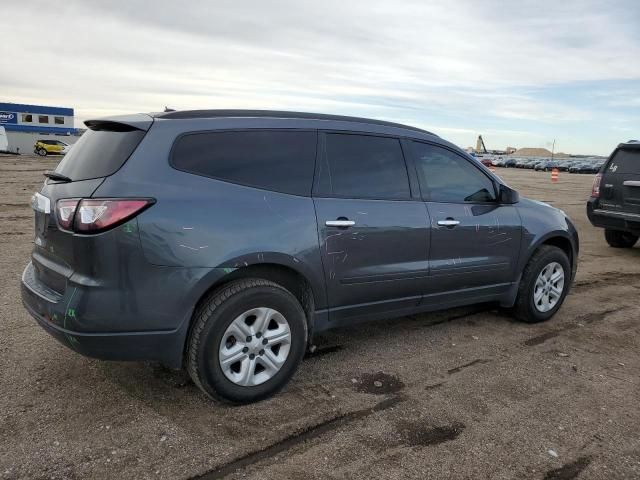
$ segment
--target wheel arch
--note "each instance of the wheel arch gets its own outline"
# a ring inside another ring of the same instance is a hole
[[[266,262],[250,264],[244,260],[227,262],[223,265],[231,264],[239,266],[231,267],[222,266],[214,270],[225,272],[222,276],[218,275],[208,283],[193,305],[188,321],[188,325],[183,347],[183,358],[187,351],[195,314],[202,303],[214,292],[229,283],[240,279],[251,278],[258,278],[271,281],[280,285],[296,297],[305,312],[307,324],[308,338],[312,336],[318,295],[322,295],[323,291],[317,293],[312,283],[300,270],[286,264],[274,262]]]
[[[541,247],[546,245],[560,248],[568,257],[572,269],[571,274],[571,283],[574,281],[577,264],[577,246],[574,245],[568,232],[560,230],[551,232],[537,239],[537,241],[531,244],[519,264],[519,271],[518,276],[509,291],[504,300],[500,302],[501,306],[508,308],[513,306],[516,300],[519,286],[522,276],[522,272],[533,256]]]

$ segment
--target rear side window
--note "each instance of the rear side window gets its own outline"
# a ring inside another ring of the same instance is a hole
[[[326,194],[343,198],[396,199],[406,199],[410,197],[409,181],[401,146],[398,139],[365,135],[341,134],[326,133],[326,157],[321,166],[318,185],[318,195]]]
[[[296,195],[310,195],[316,154],[316,131],[271,131],[257,130],[196,133],[182,136],[175,143],[172,156],[172,165],[180,170],[238,184]]]
[[[477,168],[464,158],[446,149],[432,145],[416,142],[411,142],[419,181],[423,191],[428,193],[429,200],[433,202],[454,203],[479,202],[491,202],[496,200],[495,188],[491,179],[485,175]]]
[[[126,161],[141,141],[146,132],[134,129],[129,131],[87,130],[64,157],[55,171],[70,178],[75,181],[108,176],[116,172]]]
[[[640,150],[630,150],[620,149],[612,159],[607,168],[607,172],[622,174],[640,174]]]

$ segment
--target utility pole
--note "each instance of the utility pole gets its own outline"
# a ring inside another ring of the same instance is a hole
[[[552,150],[552,154],[551,161],[555,160],[554,159],[554,157],[555,147],[556,139],[553,140]]]

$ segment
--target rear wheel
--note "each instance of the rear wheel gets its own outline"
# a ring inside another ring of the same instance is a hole
[[[550,319],[558,310],[566,297],[571,278],[571,268],[569,260],[565,252],[559,248],[543,244],[534,254],[525,268],[520,284],[518,294],[514,308],[514,314],[517,319],[529,323],[536,323]]]
[[[276,283],[260,279],[245,279],[232,282],[211,294],[197,311],[189,342],[187,366],[190,375],[194,381],[209,397],[234,403],[249,403],[269,397],[281,389],[293,375],[302,359],[306,348],[307,334],[306,316],[300,304],[292,294]]]
[[[608,229],[605,229],[605,238],[607,242],[611,247],[618,248],[632,248],[636,243],[639,237],[630,233],[626,232]]]
[[[37,154],[41,156],[45,156],[47,155],[47,151],[43,148],[39,148],[37,152],[39,153]]]

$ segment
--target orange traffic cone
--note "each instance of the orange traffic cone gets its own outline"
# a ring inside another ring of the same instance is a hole
[[[557,168],[553,168],[551,174],[551,182],[553,183],[557,183],[559,175],[559,171]]]

